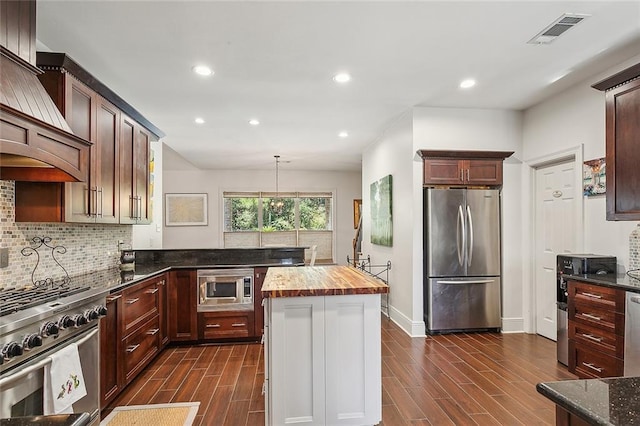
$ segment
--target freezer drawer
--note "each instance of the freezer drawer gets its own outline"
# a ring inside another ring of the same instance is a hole
[[[501,325],[500,312],[500,277],[468,277],[464,278],[435,278],[429,279],[425,293],[425,297],[427,332],[432,333],[484,329],[499,329]]]

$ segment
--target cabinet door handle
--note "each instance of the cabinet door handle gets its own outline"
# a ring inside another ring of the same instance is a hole
[[[126,352],[129,353],[133,353],[140,345],[141,344],[138,344],[134,345],[127,347]]]
[[[597,299],[601,299],[604,298],[600,295],[595,294],[591,293],[582,292],[581,294],[588,297]]]
[[[599,373],[602,373],[603,369],[601,368],[599,368],[594,365],[590,363],[582,362],[582,365]]]
[[[158,282],[157,285],[159,285],[164,286],[165,284],[165,280],[162,280]]]
[[[158,333],[159,331],[159,330],[157,327],[156,329],[152,329],[146,332],[148,333],[145,334],[150,335],[154,335]]]
[[[464,171],[462,168],[460,171],[460,181],[464,181]]]
[[[265,395],[266,391],[266,382],[263,382],[262,390],[261,394],[264,395]]]
[[[127,299],[125,303],[129,304],[130,305],[135,303],[139,301],[139,298],[136,298],[132,299]]]
[[[263,333],[261,339],[261,343],[263,346],[265,339],[265,337]]]
[[[99,209],[95,209],[97,210],[96,215],[99,217],[103,217],[103,187],[100,187],[96,189],[96,200],[97,198],[97,194],[99,194],[99,203],[96,204],[98,204],[100,208]]]
[[[96,186],[95,188],[91,188],[91,199],[89,203],[89,216],[96,217],[98,216],[97,211],[97,199],[98,189]]]
[[[106,298],[106,302],[109,303],[114,301],[122,297],[122,294],[114,296],[109,296]]]
[[[596,321],[601,321],[601,317],[596,316],[591,314],[583,313],[583,316]]]
[[[222,326],[219,324],[206,324],[206,328],[219,328]]]
[[[245,327],[246,325],[246,323],[234,323],[233,322],[232,327]]]
[[[470,169],[467,169],[466,171],[467,177],[467,181],[471,180],[470,179]]]
[[[596,342],[602,342],[603,340],[603,338],[594,336],[595,335],[587,334],[583,333],[582,335],[583,337]]]
[[[261,306],[265,306],[266,302],[266,299],[263,299],[261,302]]]
[[[130,212],[129,210],[130,217],[131,219],[135,219],[135,210],[136,206],[135,199],[133,195],[131,195],[129,196],[130,208]]]
[[[150,289],[145,292],[148,294],[154,294],[160,290],[157,288],[152,288],[154,289]]]

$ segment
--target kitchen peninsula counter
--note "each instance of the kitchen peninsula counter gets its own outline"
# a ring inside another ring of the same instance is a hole
[[[296,422],[319,425],[372,425],[381,422],[381,316],[380,295],[390,290],[385,283],[350,266],[316,266],[299,268],[269,268],[262,289],[265,312],[265,417],[267,425],[278,425]]]

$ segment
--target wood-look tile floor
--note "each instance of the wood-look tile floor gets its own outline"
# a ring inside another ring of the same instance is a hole
[[[410,338],[394,323],[382,320],[382,401],[383,425],[520,425],[555,424],[555,405],[535,391],[537,382],[577,378],[556,362],[556,343],[536,335],[480,333],[440,335],[423,338]],[[238,345],[173,347],[164,350],[150,365],[102,414],[106,416],[114,406],[177,402],[200,401],[200,408],[194,425],[264,425],[264,400],[261,392],[264,375],[262,344],[239,344]]]

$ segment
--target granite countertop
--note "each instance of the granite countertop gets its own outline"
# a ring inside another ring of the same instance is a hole
[[[578,380],[572,380],[557,382],[539,383],[536,388],[538,392],[569,412],[581,418],[594,425],[640,425],[640,401],[637,397],[640,393],[640,377],[621,377],[617,378]]]
[[[606,275],[595,274],[573,275],[564,275],[565,280],[570,280],[572,279],[594,284],[620,289],[627,291],[636,292],[640,293],[640,275],[636,278],[624,273],[620,274],[614,274]]]
[[[288,297],[311,296],[343,295],[358,294],[375,294],[388,293],[389,287],[381,281],[353,267],[332,265],[333,266],[318,266],[301,268],[289,267],[271,268],[267,273],[261,290],[263,297]]]

